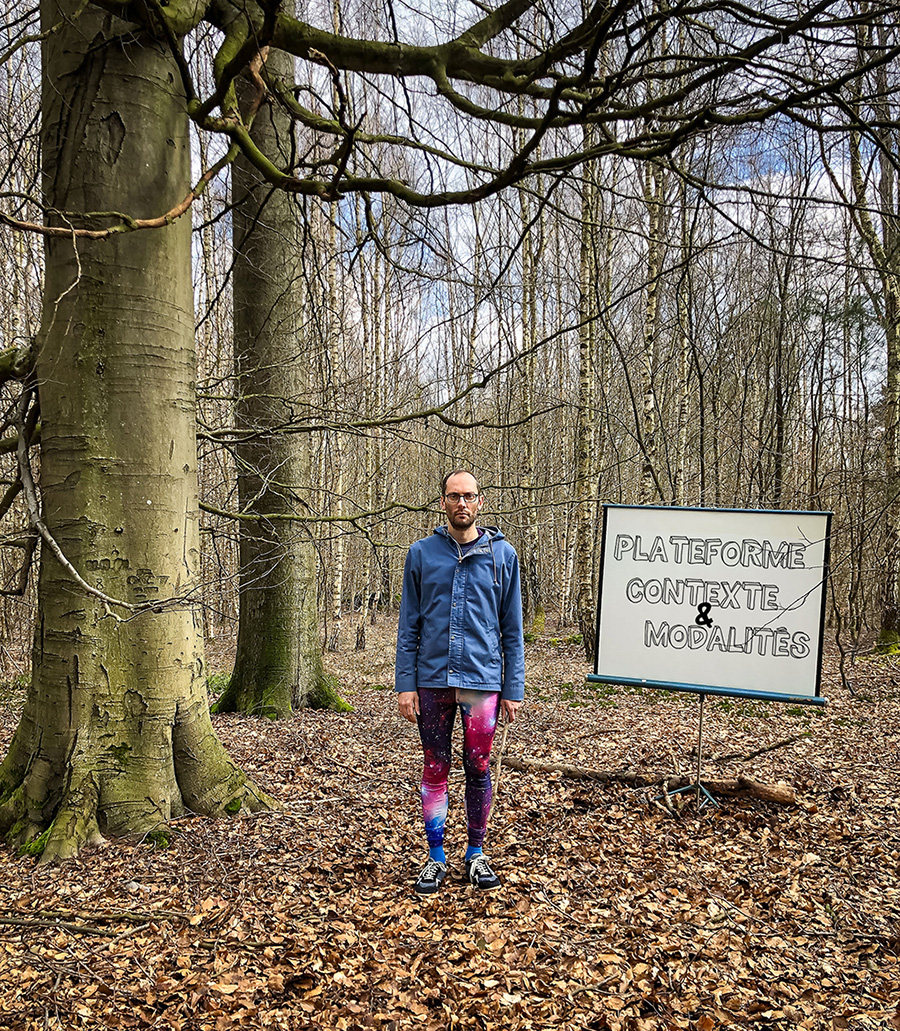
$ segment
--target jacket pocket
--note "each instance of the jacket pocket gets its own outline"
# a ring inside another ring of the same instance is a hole
[[[496,628],[490,628],[486,634],[485,647],[485,653],[482,660],[485,681],[499,680],[502,666],[499,637]]]

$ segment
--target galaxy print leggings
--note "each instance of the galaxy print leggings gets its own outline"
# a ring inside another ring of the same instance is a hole
[[[425,828],[429,847],[442,846],[448,805],[448,777],[451,760],[451,741],[457,706],[462,714],[463,730],[463,762],[466,778],[465,796],[469,847],[481,847],[485,836],[492,795],[489,763],[493,738],[497,725],[500,702],[499,692],[446,688],[442,689],[420,689],[419,694],[420,713],[418,723],[424,754],[424,764],[421,791]]]

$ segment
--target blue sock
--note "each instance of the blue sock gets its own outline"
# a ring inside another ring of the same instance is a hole
[[[442,845],[429,848],[429,855],[432,860],[446,864],[446,857],[444,849]]]
[[[467,862],[471,859],[476,855],[482,854],[482,848],[479,846],[469,846],[465,854],[465,861]]]

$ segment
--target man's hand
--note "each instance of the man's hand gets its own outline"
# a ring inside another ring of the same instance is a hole
[[[501,708],[506,723],[515,723],[517,716],[517,711],[522,703],[518,701],[503,699],[501,702]]]
[[[419,699],[417,691],[405,691],[398,694],[398,705],[400,713],[404,718],[413,723],[417,723],[417,717],[420,712]]]

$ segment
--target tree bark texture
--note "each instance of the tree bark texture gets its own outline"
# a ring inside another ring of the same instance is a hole
[[[131,604],[159,603],[123,619],[81,589],[47,547],[43,547],[31,685],[19,727],[0,771],[0,828],[17,844],[32,842],[45,861],[69,857],[101,835],[141,836],[188,811],[209,815],[259,809],[270,803],[231,762],[213,730],[208,713],[199,611],[193,601],[199,555],[189,218],[159,230],[119,234],[103,244],[52,238],[47,245],[43,319],[37,355],[37,375],[42,409],[41,474],[44,522],[75,569],[95,588]],[[44,45],[43,190],[56,224],[104,223],[103,216],[83,217],[81,213],[119,211],[139,218],[160,214],[183,198],[189,187],[190,158],[185,105],[178,73],[168,48],[91,7],[74,18],[75,0],[47,1],[42,8],[44,28],[67,21]]]
[[[866,161],[859,132],[853,129],[849,134],[850,179],[856,207],[853,212],[854,224],[867,249],[880,280],[882,296],[881,314],[886,346],[886,373],[883,398],[884,522],[884,545],[881,575],[881,620],[876,648],[877,653],[892,654],[900,651],[900,212],[895,185],[896,135],[892,125],[897,113],[890,103],[891,91],[887,87],[886,72],[878,66],[871,88],[872,108],[880,123],[878,163],[870,167]],[[876,47],[869,26],[856,29],[856,42],[860,67],[864,64],[864,54],[887,45],[884,36],[879,34]],[[858,121],[862,115],[863,102],[867,81],[862,80],[849,108]],[[872,210],[880,212],[880,226],[873,221]]]
[[[281,719],[302,706],[345,708],[326,676],[322,664],[316,598],[316,556],[313,541],[300,522],[265,516],[301,514],[305,507],[300,492],[310,480],[308,449],[302,435],[280,431],[295,419],[309,387],[308,362],[299,312],[302,301],[300,241],[293,199],[265,183],[247,159],[239,155],[233,166],[233,227],[235,254],[233,277],[235,371],[238,386],[237,429],[254,435],[236,448],[238,496],[241,513],[261,517],[240,522],[239,625],[235,664],[228,686],[214,707],[214,712],[235,711]],[[291,135],[290,120],[269,98],[259,106],[251,132],[259,149],[283,162],[290,159]],[[269,76],[291,76],[292,57],[272,49],[265,64]],[[251,107],[262,85],[240,80],[242,107]]]
[[[640,503],[647,506],[661,497],[658,473],[658,418],[655,379],[656,373],[656,350],[659,327],[659,282],[662,265],[662,243],[660,235],[663,195],[662,172],[648,162],[644,170],[644,199],[648,215],[644,343],[642,355],[642,382],[643,404],[641,431],[641,443],[643,454],[643,465],[640,492]]]
[[[523,617],[533,633],[539,634],[545,625],[545,612],[541,586],[539,542],[539,517],[535,493],[536,453],[535,431],[536,365],[535,349],[538,337],[538,268],[541,258],[540,226],[531,227],[532,213],[527,191],[519,191],[520,212],[522,224],[527,227],[521,239],[522,271],[522,347],[524,354],[522,361],[522,417],[528,420],[523,426],[520,447],[519,486],[526,496],[525,521],[519,546],[522,573]]]
[[[602,231],[598,226],[596,164],[591,162],[586,168],[581,204],[582,224],[580,234],[580,246],[578,400],[574,444],[575,485],[576,497],[573,558],[574,572],[575,620],[582,635],[582,642],[586,658],[593,662],[596,642],[596,609],[592,552],[594,524],[596,518],[595,481],[597,436],[595,395],[596,323],[600,300],[597,295],[599,275],[596,258],[597,234]],[[585,131],[585,144],[591,140],[590,133]]]

